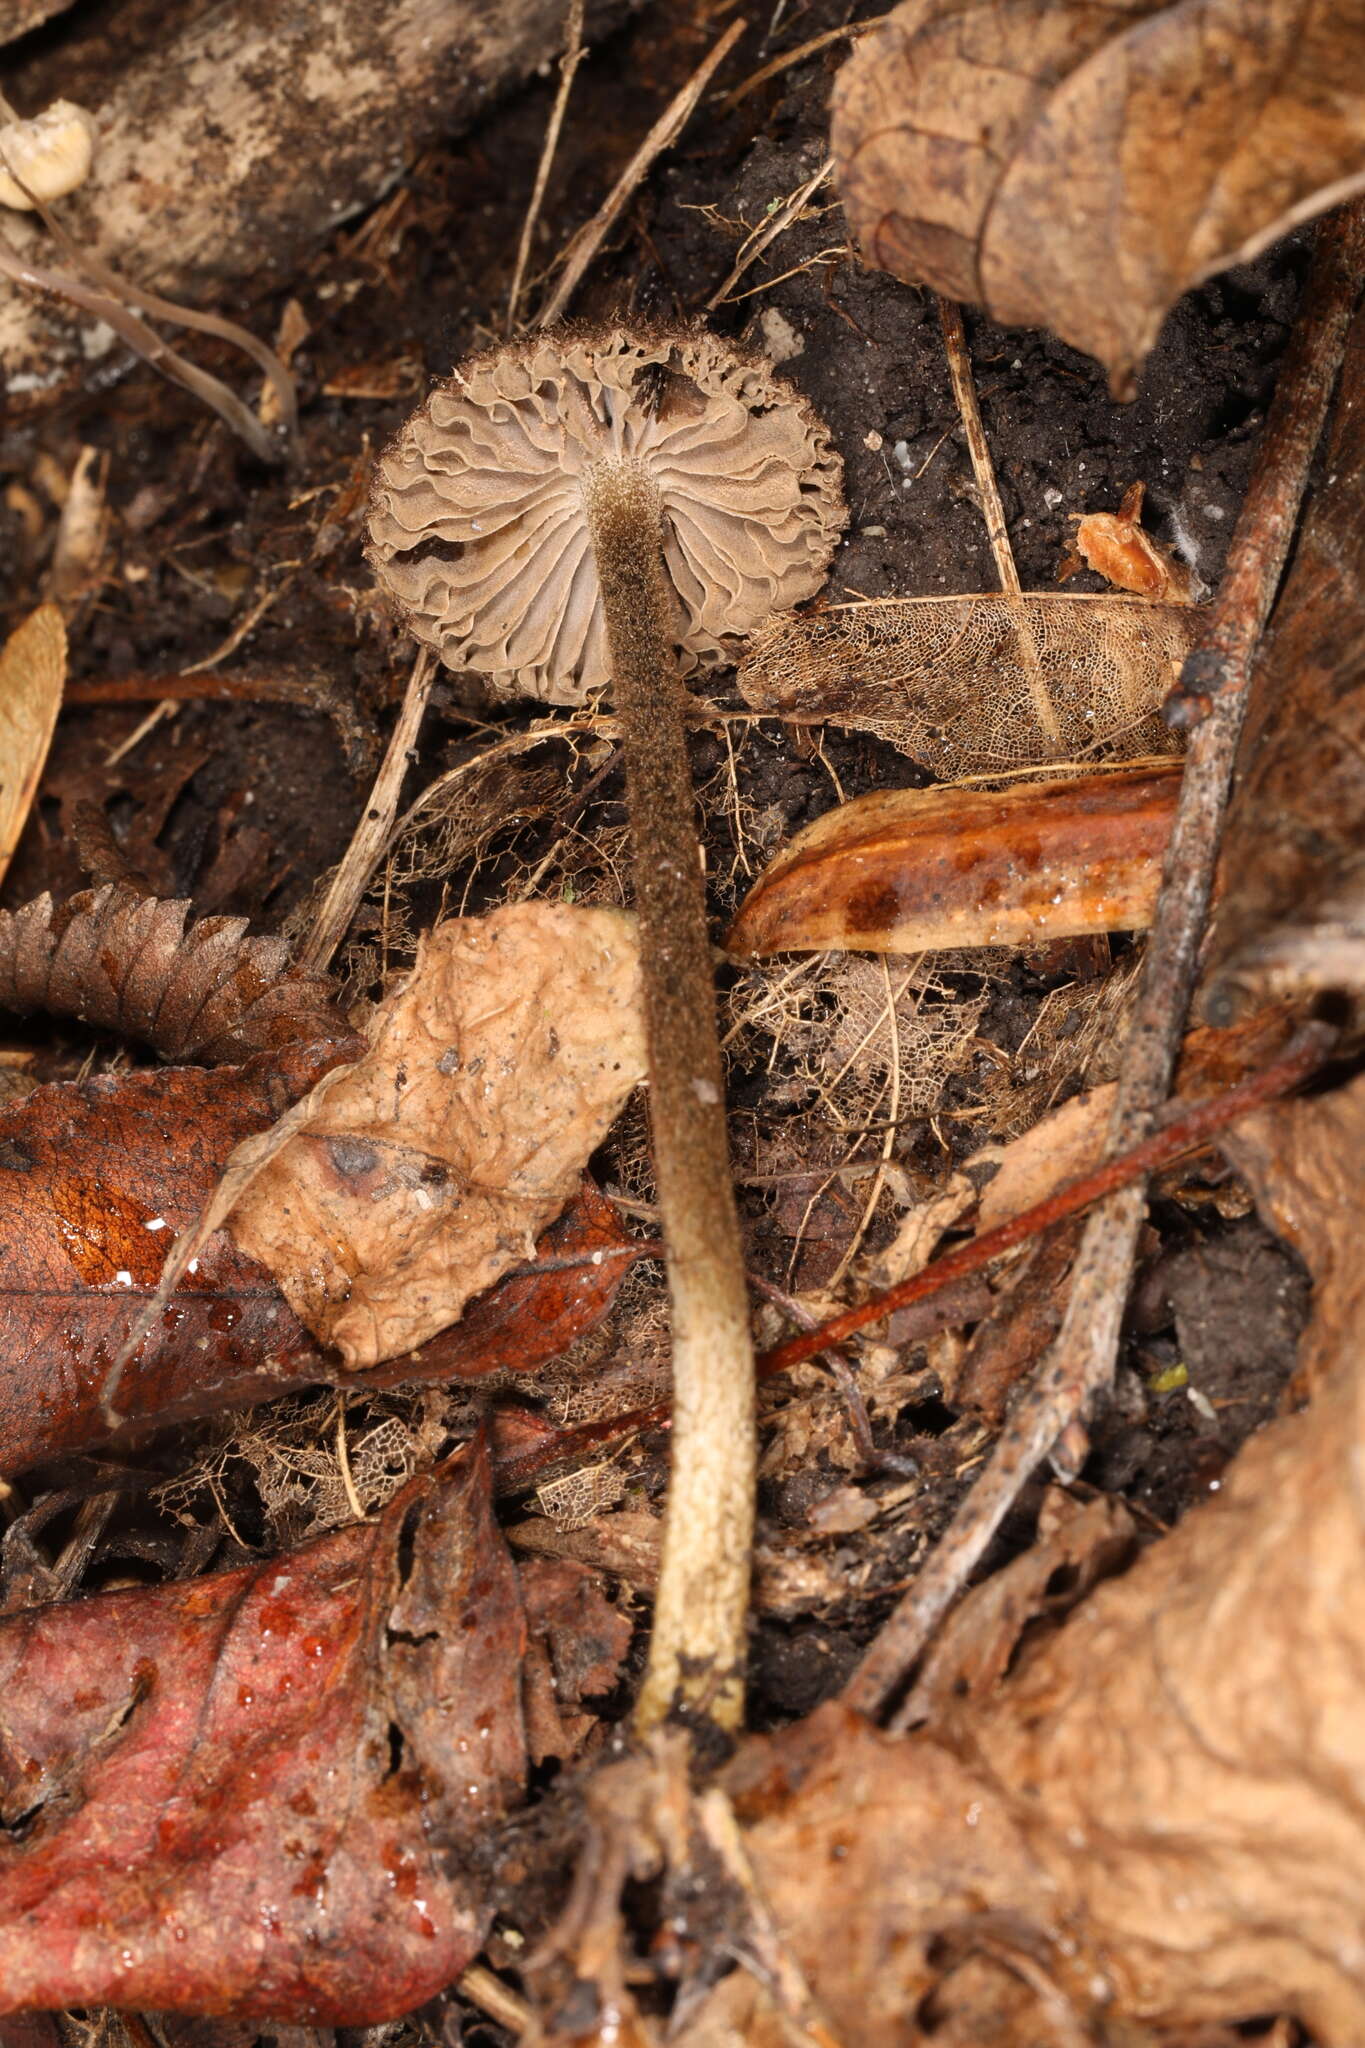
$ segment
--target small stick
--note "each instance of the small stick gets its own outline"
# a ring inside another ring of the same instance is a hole
[[[1189,1106],[1175,1105],[1163,1127],[1134,1149],[1057,1188],[1041,1202],[930,1263],[917,1274],[760,1355],[755,1376],[762,1382],[814,1357],[899,1310],[943,1292],[962,1279],[979,1272],[1019,1244],[1203,1145],[1215,1132],[1290,1092],[1322,1064],[1332,1037],[1323,1027],[1310,1026],[1270,1065],[1220,1093]],[[498,1491],[521,1492],[547,1466],[627,1432],[668,1425],[671,1405],[666,1401],[563,1431],[553,1444],[498,1466]]]
[[[429,649],[420,650],[410,676],[400,714],[370,796],[343,860],[336,870],[307,937],[299,951],[297,965],[302,970],[319,971],[327,968],[351,921],[388,840],[404,780],[435,676],[435,660]]]
[[[1357,204],[1321,224],[1300,318],[1283,363],[1206,644],[1214,650],[1211,663],[1191,655],[1197,676],[1220,678],[1209,714],[1194,732],[1109,1128],[1110,1151],[1137,1146],[1168,1093],[1194,982],[1255,647],[1273,602],[1339,366],[1365,254],[1365,208]],[[1084,1455],[1083,1418],[1112,1374],[1147,1194],[1142,1175],[1089,1220],[1079,1251],[1062,1329],[1029,1390],[1017,1406],[985,1469],[914,1584],[888,1621],[845,1691],[846,1704],[874,1715],[901,1683],[1038,1464],[1051,1453],[1073,1471]]]
[[[522,230],[508,302],[505,330],[510,337],[516,330],[518,309],[534,231],[539,217],[575,74],[586,52],[583,42],[585,0],[569,0],[565,47],[561,60],[560,84],[547,126],[534,184]]]
[[[885,17],[880,15],[870,20],[826,31],[767,63],[719,100],[720,113],[729,113],[746,97],[764,83],[836,42],[859,39],[871,30],[880,26]]]
[[[814,193],[831,178],[834,167],[833,158],[827,158],[785,201],[746,238],[731,270],[723,282],[706,302],[706,311],[714,310],[730,297],[734,286],[747,269],[763,254],[773,241],[799,218]]]
[[[742,18],[731,25],[693,76],[652,127],[599,210],[571,240],[560,258],[562,267],[558,283],[534,324],[544,328],[560,318],[588,267],[634,191],[646,175],[657,157],[670,146],[684,127],[711,78],[749,24]]]
[[[1009,536],[974,381],[961,310],[957,302],[937,294],[936,299],[950,376],[967,443],[982,512],[1000,585],[1007,598],[1022,599],[1022,588]],[[1026,610],[1021,601],[1015,613],[1015,629],[1041,731],[1055,748],[1061,745],[1061,731],[1046,684],[1037,645]]]

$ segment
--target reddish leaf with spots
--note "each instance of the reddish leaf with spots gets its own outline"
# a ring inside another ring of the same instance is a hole
[[[492,1513],[488,1459],[480,1441],[400,1493],[383,1515],[253,1568],[29,1611],[0,1624],[0,1815],[11,1834],[0,1846],[0,2011],[99,2005],[357,2026],[401,2015],[434,1995],[478,1953],[490,1913],[467,1867],[476,1841],[520,1796],[525,1771],[520,1668],[527,1633],[517,1579]]]
[[[240,1068],[143,1071],[42,1088],[0,1114],[0,1469],[8,1473],[108,1436],[101,1393],[115,1356],[156,1285],[168,1244],[197,1218],[235,1144],[270,1126],[283,1108],[355,1046],[342,1043],[260,1055]],[[270,1273],[219,1230],[178,1284],[155,1331],[144,1340],[120,1378],[117,1409],[131,1427],[261,1401],[303,1384],[356,1379],[296,1318]],[[364,1377],[367,1386],[534,1368],[595,1324],[610,1304],[628,1262],[618,1257],[590,1260],[626,1242],[614,1208],[588,1183],[579,1198],[540,1241],[543,1254],[585,1260],[581,1266],[504,1281],[471,1306],[457,1325]]]

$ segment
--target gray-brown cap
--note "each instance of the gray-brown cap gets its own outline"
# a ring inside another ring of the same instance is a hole
[[[676,600],[675,637],[684,668],[733,658],[741,641],[770,615],[817,593],[844,522],[841,462],[814,410],[764,362],[705,334],[634,334],[616,327],[541,334],[474,358],[434,391],[381,457],[370,504],[370,561],[416,635],[451,668],[482,673],[498,694],[576,704],[612,678],[606,631],[584,500],[584,484],[602,464],[630,464],[647,474],[658,494],[665,564]],[[661,380],[650,403],[650,372]]]

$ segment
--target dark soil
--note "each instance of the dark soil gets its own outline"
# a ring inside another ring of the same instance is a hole
[[[106,457],[110,539],[96,579],[71,616],[72,687],[36,812],[2,892],[5,906],[82,886],[78,806],[101,808],[126,856],[159,890],[278,929],[345,850],[408,667],[403,636],[377,600],[361,551],[365,481],[373,457],[437,375],[500,329],[514,251],[554,86],[546,79],[492,112],[480,129],[425,157],[381,207],[328,242],[292,290],[309,328],[297,355],[303,443],[290,473],[267,473],[185,395],[132,363],[117,382],[10,425],[0,456],[0,624],[8,631],[33,605],[56,529],[56,487],[88,444]],[[1169,319],[1131,406],[1113,404],[1097,366],[1044,334],[1001,329],[969,311],[967,336],[1023,585],[1050,588],[1076,513],[1116,508],[1129,483],[1145,482],[1149,525],[1216,583],[1294,308],[1305,256],[1296,239],[1187,296]],[[828,188],[710,317],[720,331],[770,349],[827,420],[845,461],[851,517],[830,590],[868,596],[991,590],[995,580],[930,296],[859,267]],[[1212,1162],[1156,1207],[1122,1382],[1085,1474],[1166,1523],[1216,1481],[1232,1451],[1281,1401],[1305,1313],[1306,1286],[1294,1261],[1237,1205],[1210,1199],[1222,1169]],[[631,202],[624,226],[590,272],[575,311],[697,318],[729,270],[742,237],[821,163],[837,44],[727,108],[713,99]],[[979,1425],[944,1404],[931,1352],[916,1355],[916,1397],[873,1433],[921,1474],[913,1521],[878,1549],[866,1532],[826,1548],[831,1570],[877,1558],[869,1592],[761,1623],[753,1659],[758,1719],[799,1716],[835,1688],[887,1604],[879,1595],[945,1522],[984,1441]],[[580,75],[546,200],[535,256],[544,264],[594,208],[647,125],[720,31],[697,1],[655,8],[596,50]],[[733,910],[758,857],[845,793],[924,779],[908,759],[871,739],[831,733],[817,743],[771,721],[736,738],[735,786],[759,833],[738,844],[726,804],[727,733],[699,732],[695,768],[708,797],[717,921]],[[592,849],[620,841],[620,786],[614,765],[550,752],[569,779],[546,817],[518,784],[472,863],[412,899],[418,924],[446,904],[483,908],[571,832],[585,893],[610,894],[610,872]],[[779,1284],[817,1285],[832,1269],[862,1204],[819,1173],[799,1230],[771,1190],[746,1189],[754,1265]],[[775,1059],[742,1054],[734,1080],[741,1162],[785,1130],[792,1159],[823,1170],[827,1157],[804,1154],[803,1086],[780,1046]],[[980,1031],[1007,1055],[1024,1039],[1048,990],[1075,978],[1075,958],[1004,962]],[[159,700],[157,681],[209,660],[264,596],[271,606],[213,671],[231,697],[183,705],[112,767],[106,761]],[[408,790],[490,743],[489,714],[445,684]],[[895,1155],[923,1187],[991,1134],[983,1125],[907,1117]],[[767,43],[752,29],[721,82],[733,87],[770,56],[846,23],[846,0],[807,0]],[[817,1442],[803,1488],[768,1488],[770,1528],[802,1528],[819,1497],[858,1475]],[[82,684],[147,678],[143,702],[81,707]],[[599,1162],[608,1180],[648,1195],[647,1175],[624,1143]],[[232,1477],[240,1530],[268,1539],[243,1466]],[[277,332],[286,294],[234,311],[265,335]],[[194,352],[245,390],[240,362],[199,343]],[[321,709],[261,700],[264,685],[283,681]],[[182,1435],[162,1456],[164,1471],[189,1466],[195,1446]],[[663,1482],[658,1447],[635,1474],[647,1495]],[[63,1031],[57,1064],[79,1060],[88,1043]],[[790,1275],[798,1238],[825,1260]],[[324,708],[332,696],[354,710],[355,735]],[[60,52],[55,30],[37,51],[46,68]],[[506,709],[490,716],[505,731],[527,722]]]

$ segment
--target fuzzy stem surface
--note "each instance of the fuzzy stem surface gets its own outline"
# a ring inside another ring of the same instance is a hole
[[[683,717],[683,692],[674,655],[658,496],[650,479],[632,463],[600,464],[584,488],[612,656],[615,705],[623,733],[635,900],[640,929],[650,1081],[650,1117],[666,1252],[672,1323],[673,1425],[671,1475],[650,1655],[635,1717],[640,1734],[657,1727],[675,1707],[731,1729],[742,1720],[744,1655],[754,1514],[756,1458],[753,1351],[739,1225],[729,1161],[712,963]]]

